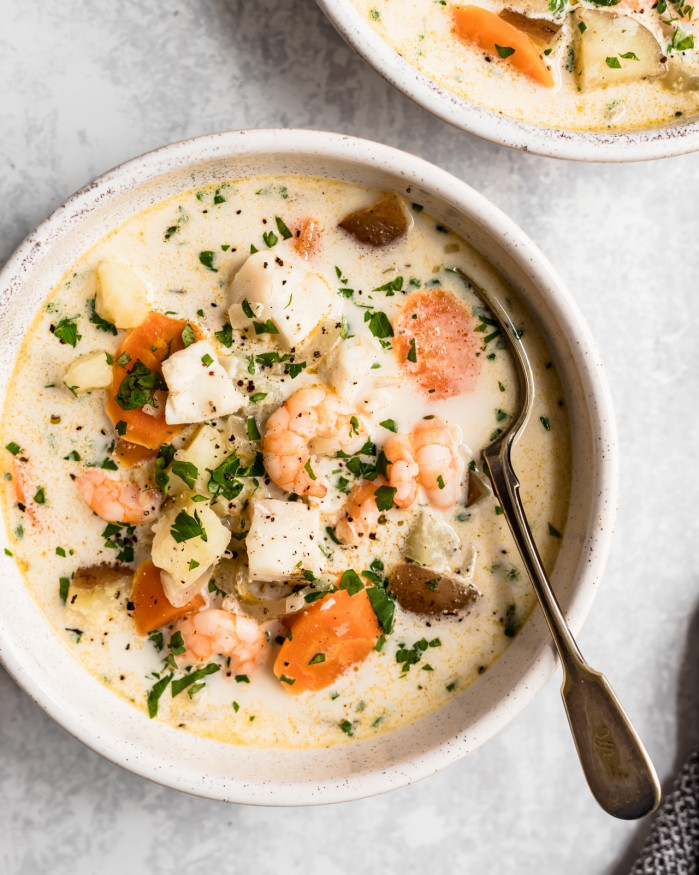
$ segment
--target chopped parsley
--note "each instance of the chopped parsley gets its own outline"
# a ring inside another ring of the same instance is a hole
[[[196,509],[193,516],[182,509],[178,514],[173,525],[170,530],[172,536],[176,543],[181,543],[194,538],[199,537],[204,541],[208,540],[206,532]]]
[[[394,336],[394,332],[388,316],[382,311],[377,310],[373,311],[367,310],[364,316],[364,321],[369,323],[369,329],[372,335],[380,339],[386,338]]]
[[[188,674],[181,678],[172,681],[171,692],[173,698],[185,689],[198,681],[202,678],[219,671],[221,667],[215,663],[210,663],[205,666]]]
[[[153,393],[157,390],[167,390],[167,386],[162,376],[159,372],[151,370],[138,359],[121,384],[116,396],[116,401],[122,409],[127,410],[137,409],[147,405],[155,406],[156,400]]]
[[[156,682],[147,695],[147,704],[149,716],[152,719],[157,716],[160,699],[175,674],[171,673],[162,677]]]
[[[14,456],[20,453],[23,449],[15,442],[12,441],[6,445],[5,449],[9,452]]]
[[[562,538],[561,532],[557,529],[549,522],[548,524],[548,534],[553,537],[558,538]]]
[[[64,344],[68,344],[74,348],[76,347],[77,343],[83,336],[78,333],[77,324],[78,316],[68,318],[63,318],[53,329],[53,334]]]
[[[89,321],[97,327],[97,329],[111,334],[115,336],[117,335],[117,329],[115,325],[104,319],[96,312],[95,303],[95,299],[94,297],[90,299],[88,304],[90,312]]]
[[[380,422],[379,425],[394,433],[397,433],[397,427],[395,421],[392,419],[387,419]]]
[[[379,511],[386,511],[393,507],[393,500],[398,488],[384,485],[380,487],[379,486],[374,495],[376,505]]]
[[[117,551],[116,561],[129,563],[133,561],[134,557],[135,529],[133,525],[125,525],[110,522],[102,533],[102,537],[105,538],[105,548],[111,549]]]
[[[500,58],[507,58],[515,53],[515,49],[511,47],[507,46],[500,46],[496,43],[495,45],[496,50]]]
[[[269,319],[265,322],[253,321],[253,325],[256,335],[265,334],[278,334],[279,332],[276,326],[272,320]]]
[[[214,333],[216,337],[222,345],[228,348],[231,348],[233,344],[233,338],[232,327],[229,323],[225,323],[221,330]]]
[[[181,332],[181,336],[183,347],[186,348],[196,342],[196,335],[192,326],[188,323]]]
[[[351,597],[363,589],[364,589],[364,585],[359,575],[353,569],[349,569],[342,573],[339,583],[339,588],[346,590]]]
[[[44,505],[46,501],[45,488],[42,486],[37,489],[37,490],[34,496],[33,495],[33,500],[38,504]]]
[[[248,417],[246,424],[246,428],[248,436],[251,441],[261,440],[261,436],[257,423],[254,417]]]
[[[292,233],[287,226],[283,220],[279,216],[275,216],[275,221],[277,228],[283,239],[288,239],[292,237]]]
[[[215,255],[214,251],[209,250],[205,250],[200,252],[198,258],[200,263],[209,270],[213,272],[218,272],[218,268],[214,267],[214,261]]]
[[[393,296],[397,291],[401,291],[403,288],[403,276],[397,276],[392,280],[384,284],[373,289],[376,292],[385,292],[388,297]]]
[[[177,476],[187,485],[189,489],[194,489],[195,483],[199,475],[198,468],[191,462],[177,460],[172,463],[172,473]]]

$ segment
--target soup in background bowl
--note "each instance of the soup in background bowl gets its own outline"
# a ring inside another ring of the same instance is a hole
[[[114,761],[172,786],[223,799],[284,804],[346,799],[398,786],[465,754],[492,734],[530,698],[554,668],[552,651],[523,571],[480,466],[479,450],[503,427],[514,404],[511,363],[479,298],[451,270],[456,267],[507,301],[535,367],[537,406],[514,458],[536,536],[574,630],[586,612],[606,547],[615,479],[613,450],[600,452],[600,437],[614,441],[608,402],[585,328],[540,255],[508,221],[462,183],[401,152],[333,135],[298,132],[239,132],[178,144],[124,165],[74,197],[28,240],[6,268],[3,326],[13,341],[3,352],[3,460],[7,540],[0,619],[3,661],[16,678],[69,730]]]
[[[692,7],[622,0],[567,3],[556,0],[523,0],[474,4],[425,0],[353,0],[352,5],[318,2],[344,38],[389,81],[421,105],[455,125],[490,140],[540,154],[583,160],[640,160],[679,154],[697,149],[696,117],[698,108],[699,76]]]

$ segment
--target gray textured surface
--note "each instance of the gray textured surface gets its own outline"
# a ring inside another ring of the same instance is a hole
[[[285,126],[324,128],[377,139],[419,154],[465,179],[504,209],[534,238],[572,288],[599,341],[617,405],[622,457],[622,491],[617,533],[605,581],[580,640],[590,662],[607,673],[645,740],[665,785],[698,736],[699,536],[696,511],[699,372],[699,306],[696,299],[699,155],[630,166],[575,165],[509,152],[450,129],[393,91],[340,41],[311,0],[181,0],[64,2],[0,0],[0,264],[39,221],[74,190],[115,164],[159,145],[201,133],[242,127]],[[626,873],[648,826],[615,822],[600,812],[583,784],[554,681],[507,730],[466,760],[415,786],[375,799],[320,809],[254,809],[191,798],[143,781],[96,756],[50,721],[0,669],[0,872],[6,875],[220,871],[320,875],[365,871],[460,873]]]

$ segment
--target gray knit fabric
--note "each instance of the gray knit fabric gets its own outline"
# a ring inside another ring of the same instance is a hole
[[[699,748],[697,748],[683,767],[656,816],[639,858],[632,869],[630,875],[696,875],[699,871]]]

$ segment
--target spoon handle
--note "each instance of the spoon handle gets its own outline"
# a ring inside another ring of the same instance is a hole
[[[644,747],[605,677],[589,667],[582,657],[552,589],[532,535],[519,495],[519,483],[510,462],[510,441],[498,446],[488,447],[482,452],[492,479],[492,485],[531,579],[562,663],[564,676],[561,691],[570,726],[583,770],[591,791],[602,808],[610,814],[621,819],[636,819],[651,813],[660,802],[660,787],[656,772]]]

